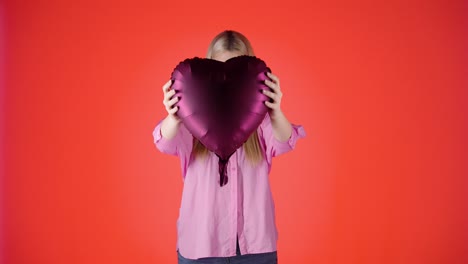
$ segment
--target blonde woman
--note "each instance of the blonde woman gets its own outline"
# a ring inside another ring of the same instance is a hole
[[[275,217],[275,208],[269,182],[269,173],[273,157],[294,149],[297,140],[305,136],[303,126],[290,124],[281,107],[282,94],[279,78],[271,72],[264,83],[272,89],[264,93],[273,100],[264,102],[270,110],[258,128],[241,147],[231,156],[227,165],[228,183],[221,187],[216,180],[219,176],[217,156],[206,148],[190,134],[176,114],[179,109],[175,105],[178,100],[169,80],[163,87],[164,98],[163,102],[168,114],[164,119],[157,124],[153,132],[154,143],[161,152],[178,156],[180,160],[184,184],[177,226],[177,248],[178,263],[241,263],[270,264],[277,263],[277,243],[278,235]],[[227,30],[217,35],[210,43],[206,57],[223,62],[231,58],[242,55],[255,56],[249,40],[242,34],[235,31]]]

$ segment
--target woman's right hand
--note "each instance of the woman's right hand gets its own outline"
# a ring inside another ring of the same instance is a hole
[[[170,80],[162,86],[164,95],[163,103],[168,114],[166,118],[162,121],[161,128],[161,135],[165,138],[170,139],[174,137],[177,133],[180,123],[180,119],[177,115],[178,107],[174,105],[178,102],[177,96],[174,97],[175,93],[175,89],[171,89],[172,81]]]
[[[175,90],[171,88],[172,82],[172,80],[169,80],[168,82],[164,84],[162,88],[163,90],[164,96],[163,103],[167,112],[169,116],[175,120],[179,121],[179,117],[177,115],[178,107],[174,105],[178,102],[178,98],[176,95],[174,98],[175,92]]]

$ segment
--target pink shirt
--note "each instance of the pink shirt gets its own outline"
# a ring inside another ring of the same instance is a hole
[[[288,141],[280,142],[274,137],[270,118],[268,113],[257,130],[265,159],[254,167],[246,159],[243,147],[239,148],[230,158],[227,167],[229,180],[227,184],[221,187],[219,183],[218,158],[212,151],[206,158],[191,159],[193,137],[182,123],[175,137],[169,140],[161,136],[161,122],[158,123],[153,132],[154,142],[156,146],[161,152],[178,156],[181,162],[182,175],[184,182],[181,204],[177,224],[177,242],[176,247],[184,258],[195,259],[205,257],[227,257],[236,255],[236,235],[238,235],[241,254],[263,253],[276,251],[278,235],[275,219],[275,207],[269,183],[269,172],[271,168],[272,158],[294,149],[297,139],[305,136],[305,132],[302,126],[293,124],[292,134]]]

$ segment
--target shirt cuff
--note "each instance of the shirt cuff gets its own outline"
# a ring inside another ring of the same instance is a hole
[[[179,133],[176,134],[173,138],[169,139],[163,137],[161,133],[161,129],[162,121],[160,121],[157,125],[153,131],[153,134],[154,142],[156,146],[161,152],[174,155],[177,154],[176,149],[177,136],[178,137],[179,137]]]
[[[277,152],[281,153],[294,149],[298,139],[306,137],[306,133],[303,127],[304,126],[299,125],[291,124],[292,128],[291,134],[288,140],[284,141],[277,140],[275,136],[273,136],[273,137],[275,148],[279,151]]]

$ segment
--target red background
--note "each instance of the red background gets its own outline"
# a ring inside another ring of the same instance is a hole
[[[429,0],[425,1],[281,1],[234,1],[146,1],[4,1],[0,2],[1,26],[1,123],[1,263],[176,263],[176,222],[183,184],[178,159],[158,152],[153,143],[152,130],[164,114],[161,88],[178,62],[188,57],[204,56],[209,43],[216,34],[226,29],[239,30],[250,39],[258,56],[266,61],[280,78],[284,96],[282,107],[290,120],[305,127],[307,135],[292,152],[275,159],[271,175],[279,231],[278,252],[280,263],[468,263],[468,111],[468,9],[466,1]]]

